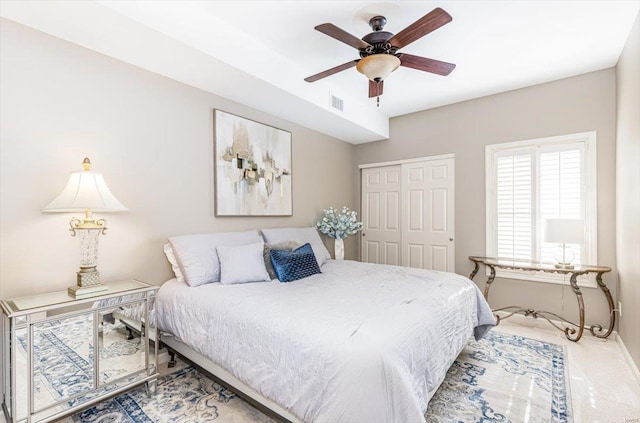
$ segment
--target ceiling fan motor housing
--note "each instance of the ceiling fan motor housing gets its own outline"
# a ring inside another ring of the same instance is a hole
[[[363,58],[373,54],[395,54],[397,49],[388,42],[388,41],[394,34],[384,31],[379,31],[368,34],[361,39],[371,45],[364,49],[360,50],[360,56]]]
[[[395,54],[397,49],[388,42],[395,34],[382,30],[387,21],[384,16],[375,16],[369,20],[369,24],[374,31],[364,36],[362,40],[371,45],[365,49],[360,50],[360,56],[363,58],[375,54]]]
[[[360,57],[364,58],[373,54],[395,54],[397,49],[388,42],[394,34],[382,30],[387,23],[387,19],[383,16],[375,16],[369,20],[369,25],[373,31],[373,32],[362,37],[362,41],[363,41],[371,45],[369,47],[360,50]]]

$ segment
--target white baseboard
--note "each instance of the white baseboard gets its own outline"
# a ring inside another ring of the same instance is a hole
[[[631,370],[636,381],[640,386],[640,371],[629,353],[621,337],[619,335],[617,338],[617,342],[627,364]]]
[[[505,322],[509,321],[525,326],[546,329],[559,330],[553,327],[550,323],[543,318],[535,318],[516,313],[507,319],[503,320]],[[594,337],[586,325],[583,334],[583,338],[588,337],[592,339],[596,339],[603,340],[603,338]],[[606,339],[614,341],[619,337],[615,329]],[[502,318],[510,314],[510,312],[504,311],[498,311],[494,313]],[[567,323],[553,319],[549,319],[557,325],[560,326]]]

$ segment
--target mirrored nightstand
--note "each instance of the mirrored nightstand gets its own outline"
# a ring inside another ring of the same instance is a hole
[[[9,423],[48,422],[82,409],[145,382],[149,393],[155,392],[157,375],[157,332],[154,315],[154,301],[158,287],[135,280],[107,284],[109,289],[99,295],[84,299],[74,299],[65,291],[18,298],[0,302],[3,313],[3,361],[5,380],[3,384],[3,410]]]

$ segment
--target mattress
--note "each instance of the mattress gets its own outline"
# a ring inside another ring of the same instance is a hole
[[[234,285],[210,284],[192,288],[174,279],[164,284],[157,293],[156,306],[158,328],[173,335],[229,372],[265,397],[276,402],[306,422],[334,423],[423,422],[429,396],[442,381],[448,369],[473,334],[478,338],[495,323],[489,307],[475,284],[465,277],[451,273],[347,261],[330,260],[322,268],[323,273],[289,283],[275,281]]]

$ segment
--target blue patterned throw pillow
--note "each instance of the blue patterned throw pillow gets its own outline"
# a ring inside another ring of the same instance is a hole
[[[288,282],[302,279],[321,272],[311,246],[308,242],[300,247],[292,251],[276,250],[271,250],[271,260],[277,276],[280,282]]]

